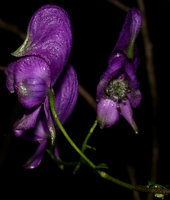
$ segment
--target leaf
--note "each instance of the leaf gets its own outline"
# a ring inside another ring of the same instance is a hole
[[[105,163],[101,163],[97,165],[96,168],[97,169],[109,169],[108,165]]]

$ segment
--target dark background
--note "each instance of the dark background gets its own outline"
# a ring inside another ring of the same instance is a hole
[[[130,177],[128,171],[128,166],[132,166],[135,171],[136,183],[145,185],[150,181],[153,138],[152,135],[152,124],[155,128],[158,141],[159,156],[158,165],[158,183],[164,185],[170,184],[169,163],[169,114],[170,110],[169,105],[169,70],[170,66],[169,55],[169,38],[170,2],[166,0],[156,2],[153,0],[145,0],[146,11],[150,37],[153,47],[155,72],[157,81],[158,103],[156,119],[153,119],[153,113],[150,87],[148,81],[147,76],[142,34],[140,33],[137,41],[141,59],[141,63],[138,73],[143,99],[140,106],[134,110],[134,116],[140,131],[139,135],[135,135],[128,123],[122,117],[116,125],[108,129],[102,130],[97,128],[89,143],[97,148],[97,152],[87,151],[88,156],[96,163],[104,162],[108,164],[112,175],[125,181],[130,182]],[[39,168],[32,170],[24,170],[23,165],[36,149],[36,144],[15,137],[12,132],[12,125],[23,111],[23,109],[17,101],[17,96],[8,92],[5,86],[5,76],[3,71],[0,71],[0,183],[1,181],[0,194],[4,193],[6,198],[11,194],[15,197],[42,197],[47,194],[49,200],[52,196],[57,199],[60,194],[62,198],[73,198],[77,199],[86,198],[95,198],[104,197],[104,199],[133,199],[132,192],[114,184],[101,179],[89,168],[83,166],[76,175],[72,175],[73,167],[66,167],[65,171],[60,171],[56,164],[46,154]],[[95,98],[96,89],[100,76],[107,66],[107,61],[110,54],[114,47],[123,23],[126,13],[105,0],[88,0],[84,1],[68,0],[56,0],[50,1],[46,0],[37,0],[21,1],[15,0],[13,1],[0,1],[0,18],[8,23],[16,25],[21,31],[26,32],[29,21],[33,13],[44,4],[51,3],[61,6],[68,12],[72,23],[73,35],[73,47],[70,57],[70,61],[74,66],[77,72],[80,84]],[[79,95],[76,107],[72,115],[65,125],[72,138],[80,146],[82,141],[96,117],[95,111],[88,104],[83,98]],[[1,28],[0,31],[0,66],[6,66],[15,59],[9,54],[17,49],[22,41],[17,35]],[[59,136],[59,146],[62,159],[68,161],[74,161],[79,158],[62,136]],[[121,0],[130,7],[137,7],[136,1]],[[144,200],[146,195],[141,195]]]

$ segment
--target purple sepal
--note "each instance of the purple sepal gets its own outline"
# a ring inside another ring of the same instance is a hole
[[[128,122],[132,127],[134,129],[135,133],[138,133],[138,129],[136,124],[133,118],[133,113],[132,108],[129,101],[127,100],[123,101],[122,101],[120,105],[120,113]]]
[[[32,108],[37,106],[43,102],[46,96],[51,83],[51,79],[49,66],[48,66],[44,60],[36,56],[29,56],[20,59],[17,61],[10,64],[9,66],[6,70],[7,79],[6,83],[7,87],[10,91],[11,92],[16,91],[18,95],[18,98],[22,105],[27,108]]]
[[[35,110],[28,113],[29,114],[24,114],[24,115],[20,120],[16,121],[13,128],[14,130],[15,135],[19,137],[23,135],[25,132],[26,131],[32,128],[34,128],[37,121],[38,116],[40,112],[41,106],[39,106],[39,107],[35,109]]]
[[[57,81],[54,87],[55,99],[55,104],[56,110],[61,121],[63,123],[65,122],[72,112],[75,106],[77,100],[78,94],[78,81],[76,73],[74,69],[71,65],[67,65],[65,70],[64,72],[61,76],[58,82]]]
[[[63,69],[65,64],[66,64],[69,56],[72,44],[72,37],[71,26],[70,21],[68,15],[65,10],[60,7],[53,5],[45,5],[35,12],[30,21],[28,27],[27,36],[24,42],[12,55],[19,57],[29,55],[34,55],[39,56],[45,60],[50,67],[52,79],[52,85],[56,81]]]
[[[138,9],[134,8],[130,9],[126,17],[125,22],[120,33],[119,38],[115,46],[114,51],[123,51],[125,54],[128,47],[131,42],[134,43],[135,40],[140,30],[142,23],[142,18],[141,13]]]
[[[107,128],[115,124],[119,119],[119,113],[117,107],[117,103],[116,103],[113,101],[109,99],[106,99],[102,98],[97,105],[97,120],[99,121],[100,127],[101,128]]]
[[[37,167],[38,167],[42,160],[47,147],[47,140],[45,140],[41,142],[38,147],[35,153],[34,154],[27,162],[24,166],[26,169],[33,169]]]

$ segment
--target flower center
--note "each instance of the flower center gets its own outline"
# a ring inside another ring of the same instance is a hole
[[[129,84],[128,86],[128,81],[124,78],[121,77],[117,79],[113,79],[110,81],[105,89],[105,93],[112,99],[115,101],[119,101],[125,99],[126,99],[127,95],[130,91]]]

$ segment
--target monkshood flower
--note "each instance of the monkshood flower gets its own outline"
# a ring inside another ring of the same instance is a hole
[[[55,93],[56,106],[57,112],[62,123],[64,123],[71,113],[75,105],[78,93],[78,86],[76,74],[72,66],[67,64],[68,58],[70,53],[72,41],[71,25],[67,13],[60,7],[52,5],[47,5],[40,8],[31,18],[29,25],[26,39],[21,47],[14,52],[13,55],[19,57],[18,61],[11,63],[6,70],[7,79],[6,84],[8,89],[11,93],[16,92],[21,103],[27,110],[25,115],[18,121],[14,124],[14,131],[17,136],[26,136],[30,129],[33,131],[33,140],[38,141],[40,144],[35,154],[29,161],[27,165],[28,168],[33,168],[39,165],[43,156],[43,154],[48,144],[48,136],[54,145],[55,129],[54,124],[50,112],[48,98],[48,93],[49,89],[53,88]],[[58,155],[57,148],[55,148],[56,157]]]
[[[27,168],[32,169],[38,166],[40,163],[47,148],[49,148],[51,144],[50,143],[49,136],[51,136],[50,131],[56,128],[58,131],[58,127],[54,126],[49,109],[49,105],[48,98],[46,98],[42,106],[40,106],[32,111],[28,110],[28,112],[19,120],[14,124],[14,132],[16,136],[20,136],[39,142],[39,145],[35,153],[28,161],[25,166]],[[64,71],[56,82],[54,86],[55,100],[55,106],[60,120],[62,124],[66,121],[72,112],[75,106],[78,94],[78,85],[77,76],[74,69],[71,65],[68,65]],[[54,150],[55,158],[59,158],[58,147],[55,145]]]
[[[109,127],[115,124],[119,119],[120,115],[124,117],[132,127],[137,134],[138,130],[136,124],[133,118],[133,113],[132,108],[136,107],[140,104],[141,98],[141,93],[139,89],[139,84],[136,76],[136,72],[139,64],[139,59],[137,51],[135,47],[135,40],[139,32],[141,27],[142,19],[140,11],[134,8],[129,11],[127,15],[118,40],[114,49],[109,59],[107,70],[103,74],[97,87],[97,118],[100,124],[101,128]]]

